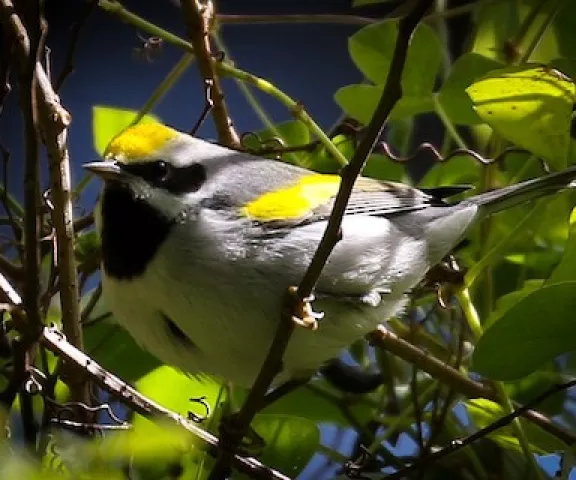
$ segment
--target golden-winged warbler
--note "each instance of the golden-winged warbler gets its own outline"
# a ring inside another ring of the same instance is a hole
[[[340,180],[340,176],[319,174],[296,166],[235,151],[190,136],[158,123],[133,125],[112,140],[105,151],[105,161],[83,165],[106,182],[95,215],[102,242],[102,277],[104,297],[116,318],[141,345],[164,362],[191,373],[211,374],[245,386],[251,386],[261,367],[276,330],[286,289],[299,283],[312,258],[327,223]],[[437,263],[457,245],[472,225],[487,215],[568,187],[576,175],[575,166],[564,171],[474,196],[455,204],[446,203],[441,189],[425,191],[407,185],[358,177],[342,223],[342,238],[335,247],[316,286],[314,308],[325,314],[317,331],[297,327],[285,354],[277,383],[293,378],[308,376],[351,344],[406,307],[409,293]]]

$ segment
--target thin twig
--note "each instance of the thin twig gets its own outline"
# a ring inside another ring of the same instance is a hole
[[[321,142],[330,154],[343,166],[347,164],[347,160],[325,133],[300,104],[267,80],[237,68],[228,62],[220,61],[213,64],[219,74],[233,77],[257,88],[275,98],[289,109],[293,116],[303,123]],[[190,53],[195,54],[194,48],[191,43],[168,31],[142,18],[123,7],[121,3],[116,0],[99,0],[99,7],[122,20],[151,35],[157,36],[169,43]]]
[[[369,335],[369,341],[373,344],[382,348],[417,367],[439,381],[448,385],[470,398],[485,398],[497,402],[501,401],[495,390],[481,383],[475,381],[465,376],[449,365],[394,334],[383,326],[381,326]],[[576,444],[576,434],[562,428],[554,423],[547,417],[534,410],[523,411],[523,416],[546,431],[568,444]]]
[[[216,73],[215,62],[212,57],[210,39],[210,31],[214,13],[214,6],[211,0],[181,0],[181,6],[185,21],[187,34],[192,44],[200,72],[204,80],[208,92],[209,90],[213,116],[220,144],[235,148],[239,146],[239,137],[233,126],[233,123],[228,113],[220,81]]]
[[[433,2],[432,0],[413,1],[414,6],[410,13],[399,22],[397,39],[386,83],[380,100],[373,116],[365,131],[365,135],[356,150],[349,164],[345,167],[338,193],[335,199],[333,209],[323,236],[310,265],[306,272],[304,277],[298,288],[298,295],[303,299],[310,296],[329,256],[341,235],[340,229],[343,216],[356,179],[359,175],[365,162],[381,135],[390,113],[402,95],[401,78],[408,50],[409,42],[416,27]]]
[[[84,308],[81,313],[80,320],[81,324],[85,325],[84,324],[90,317],[96,305],[101,298],[102,290],[102,285],[103,284],[99,283],[95,290],[92,293],[90,297],[88,302]]]
[[[283,355],[295,327],[292,317],[302,318],[296,312],[303,311],[312,294],[315,285],[332,250],[340,238],[340,226],[346,206],[356,179],[360,173],[365,162],[381,135],[389,115],[397,101],[401,98],[402,94],[400,82],[412,33],[425,13],[432,4],[433,0],[412,1],[413,7],[409,14],[400,21],[397,40],[388,78],[380,101],[366,131],[365,137],[359,145],[350,163],[345,168],[339,190],[326,229],[310,265],[294,295],[289,296],[282,314],[273,342],[255,383],[241,410],[234,418],[234,435],[230,435],[228,449],[222,453],[210,475],[211,480],[226,478],[230,473],[229,464],[230,454],[239,444],[258,409],[264,396],[272,381],[280,369]]]
[[[83,370],[91,379],[95,383],[133,410],[147,417],[153,416],[165,419],[187,430],[209,447],[210,454],[214,454],[219,442],[215,436],[205,431],[183,417],[155,403],[121,380],[104,369],[92,359],[66,341],[65,336],[54,327],[46,327],[40,341],[50,350],[57,354],[67,362],[72,363]],[[253,478],[261,479],[290,480],[288,477],[264,465],[255,458],[234,454],[233,459],[235,466],[241,471],[248,474]]]
[[[83,347],[82,335],[79,320],[79,301],[74,251],[74,239],[71,178],[67,142],[67,127],[71,120],[71,116],[62,106],[40,62],[36,59],[31,67],[36,80],[30,93],[38,100],[34,134],[36,153],[38,157],[38,148],[37,133],[41,133],[48,152],[51,181],[51,199],[54,205],[52,212],[52,220],[55,227],[57,242],[57,259],[59,270],[60,299],[62,312],[62,321],[64,332],[73,344],[79,348]],[[38,159],[35,158],[35,173],[31,172],[27,182],[27,188],[30,192],[26,212],[29,216],[28,208],[34,208],[34,226],[31,218],[27,217],[27,229],[25,237],[29,243],[33,239],[37,244],[38,232],[37,218],[39,177],[38,172]],[[40,291],[38,245],[26,247],[26,265],[28,290],[25,290],[26,303],[33,292],[37,297]],[[28,33],[13,10],[9,15],[13,32],[17,39],[17,48],[19,56],[23,57],[32,53],[31,44]],[[88,402],[87,387],[79,375],[69,375],[70,379],[79,379],[70,387],[74,400]],[[29,311],[31,303],[27,310],[29,320],[33,325],[41,326],[40,314]],[[12,0],[1,0],[5,13],[13,9]],[[30,137],[28,144],[33,145]],[[36,308],[40,308],[38,299]],[[33,283],[31,275],[35,275]],[[36,257],[30,256],[35,252]]]
[[[38,211],[40,194],[39,187],[40,183],[39,168],[39,144],[37,90],[38,82],[36,64],[42,33],[38,18],[35,19],[34,31],[30,38],[21,19],[17,14],[11,0],[1,0],[0,5],[3,22],[10,30],[10,35],[16,40],[15,47],[20,70],[21,97],[25,128],[24,205],[25,209],[24,220],[24,249],[25,253],[24,272],[25,278],[23,290],[24,298],[24,303],[31,329],[39,331],[42,326],[42,322],[40,310],[40,279],[39,224]],[[30,6],[30,11],[40,8],[32,2]]]
[[[392,474],[385,477],[388,480],[402,479],[407,477],[411,473],[421,470],[427,466],[461,449],[499,429],[510,424],[514,420],[521,416],[535,407],[554,394],[564,391],[576,386],[576,379],[562,384],[556,385],[548,389],[533,400],[495,421],[486,427],[462,439],[453,440],[449,445],[422,459]]]

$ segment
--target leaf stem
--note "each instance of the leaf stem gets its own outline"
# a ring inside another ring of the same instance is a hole
[[[245,71],[237,68],[226,62],[217,62],[213,65],[221,75],[227,75],[252,85],[273,97],[288,108],[293,116],[304,123],[311,132],[325,147],[332,156],[344,167],[348,161],[322,129],[310,116],[300,104],[270,82]],[[116,1],[106,0],[99,0],[99,6],[108,12],[117,16],[122,20],[151,35],[156,36],[190,53],[195,53],[192,44],[129,11]]]
[[[235,78],[235,82],[258,117],[264,126],[276,135],[277,137],[282,138],[282,135],[264,108],[252,92],[247,84]],[[218,48],[222,51],[227,59],[231,59],[229,52],[220,35],[216,31],[212,35]],[[300,164],[299,154],[292,152],[287,152],[283,155],[293,163]]]
[[[189,53],[185,53],[156,88],[140,109],[131,124],[134,125],[141,121],[143,117],[153,109],[180,78],[186,70],[194,61],[194,55]]]

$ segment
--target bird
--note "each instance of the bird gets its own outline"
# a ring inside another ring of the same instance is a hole
[[[84,164],[85,169],[103,179],[103,187],[95,208],[95,223],[101,239],[102,258],[101,277],[104,300],[117,320],[143,348],[165,363],[192,375],[207,375],[249,388],[256,379],[275,335],[286,291],[301,281],[325,230],[342,177],[336,174],[322,174],[291,164],[238,151],[194,137],[161,123],[139,123],[124,130],[110,141],[101,160]],[[451,193],[463,191],[460,187],[418,188],[393,182],[358,176],[341,222],[341,239],[336,244],[315,286],[313,307],[323,316],[316,331],[296,327],[285,352],[274,385],[309,377],[353,343],[408,308],[410,294],[430,270],[452,251],[481,220],[499,211],[573,186],[576,165],[561,171],[452,202]]]

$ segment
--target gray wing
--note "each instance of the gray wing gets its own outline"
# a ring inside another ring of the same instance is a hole
[[[356,180],[355,186],[345,211],[345,216],[354,215],[389,216],[423,209],[432,206],[449,206],[443,199],[462,193],[472,187],[460,185],[445,187],[438,187],[419,189],[400,183],[374,180],[370,178],[361,177]],[[261,226],[267,229],[275,230],[290,226],[306,224],[327,220],[331,213],[335,198],[316,208],[306,216],[296,220],[286,221],[275,221],[259,223]]]

